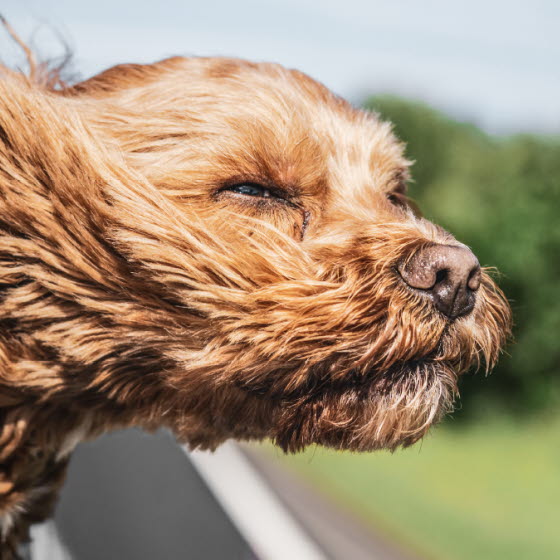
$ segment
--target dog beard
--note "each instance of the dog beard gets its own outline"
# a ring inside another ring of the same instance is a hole
[[[373,372],[356,382],[347,381],[339,386],[335,384],[312,391],[289,404],[284,403],[274,438],[276,443],[286,451],[296,452],[311,444],[318,444],[339,449],[366,451],[382,448],[394,449],[399,445],[407,446],[413,444],[423,436],[430,426],[450,410],[457,391],[457,375],[449,366],[435,362],[402,363],[382,373]]]

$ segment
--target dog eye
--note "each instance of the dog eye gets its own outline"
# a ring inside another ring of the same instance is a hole
[[[387,194],[387,199],[394,205],[406,209],[408,206],[408,202],[407,198],[404,194],[396,192],[392,192]]]
[[[269,198],[274,196],[271,191],[267,188],[263,186],[257,184],[247,183],[229,186],[224,190],[248,196],[265,198]]]
[[[404,194],[399,192],[392,192],[387,194],[387,198],[393,205],[406,210],[411,210],[414,215],[418,217],[423,216],[418,206],[414,201],[409,198]]]

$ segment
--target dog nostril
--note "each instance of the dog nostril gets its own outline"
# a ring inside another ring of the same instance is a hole
[[[471,271],[468,278],[467,285],[468,288],[473,291],[477,291],[479,289],[481,281],[481,267],[477,264]]]
[[[439,284],[445,281],[448,275],[448,270],[446,269],[442,269],[437,271],[435,278],[435,285]]]
[[[466,315],[473,310],[476,298],[476,292],[480,286],[481,272],[478,261],[468,247],[451,245],[432,245],[419,251],[397,269],[405,282],[411,287],[429,294],[436,308],[442,313],[451,319]]]

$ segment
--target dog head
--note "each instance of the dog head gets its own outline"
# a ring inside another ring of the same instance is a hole
[[[258,64],[228,59],[171,59],[149,66],[122,65],[62,92],[64,102],[78,109],[97,138],[114,153],[119,152],[142,181],[123,180],[119,187],[104,185],[106,236],[126,262],[128,283],[117,298],[129,302],[129,307],[107,305],[103,320],[111,320],[103,351],[122,366],[104,370],[102,387],[112,394],[142,394],[143,402],[160,400],[158,412],[190,444],[212,447],[224,439],[272,437],[282,448],[294,451],[313,443],[353,450],[390,448],[415,442],[450,408],[457,391],[457,377],[470,367],[493,366],[510,328],[509,308],[498,288],[467,248],[442,229],[419,216],[405,196],[409,164],[389,125],[370,113],[356,109],[302,73],[270,64]],[[136,371],[121,377],[131,351],[119,358],[118,341],[133,340],[144,358],[135,361]],[[157,369],[157,388],[149,375]]]

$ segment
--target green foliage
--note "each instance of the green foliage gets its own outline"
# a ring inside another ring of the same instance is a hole
[[[411,171],[415,180],[409,191],[426,216],[445,227],[474,250],[482,265],[496,266],[500,273],[498,279],[514,310],[514,342],[492,375],[486,380],[482,375],[466,377],[462,385],[462,400],[465,410],[472,410],[472,400],[493,408],[500,407],[515,411],[533,411],[557,405],[560,401],[560,160],[560,139],[525,135],[502,138],[488,136],[474,126],[457,122],[422,104],[385,96],[368,99],[366,106],[394,123],[396,135],[407,144],[407,156],[416,162]]]
[[[521,422],[484,415],[479,421],[451,430],[449,425],[437,428],[420,444],[394,453],[384,452],[353,454],[318,448],[290,456],[277,456],[281,461],[302,474],[314,485],[389,537],[395,544],[415,551],[412,556],[440,560],[557,560],[560,556],[560,534],[558,530],[558,504],[560,500],[560,486],[558,482],[558,466],[560,462],[560,448],[555,444],[560,426],[560,417],[556,414],[543,418]]]

